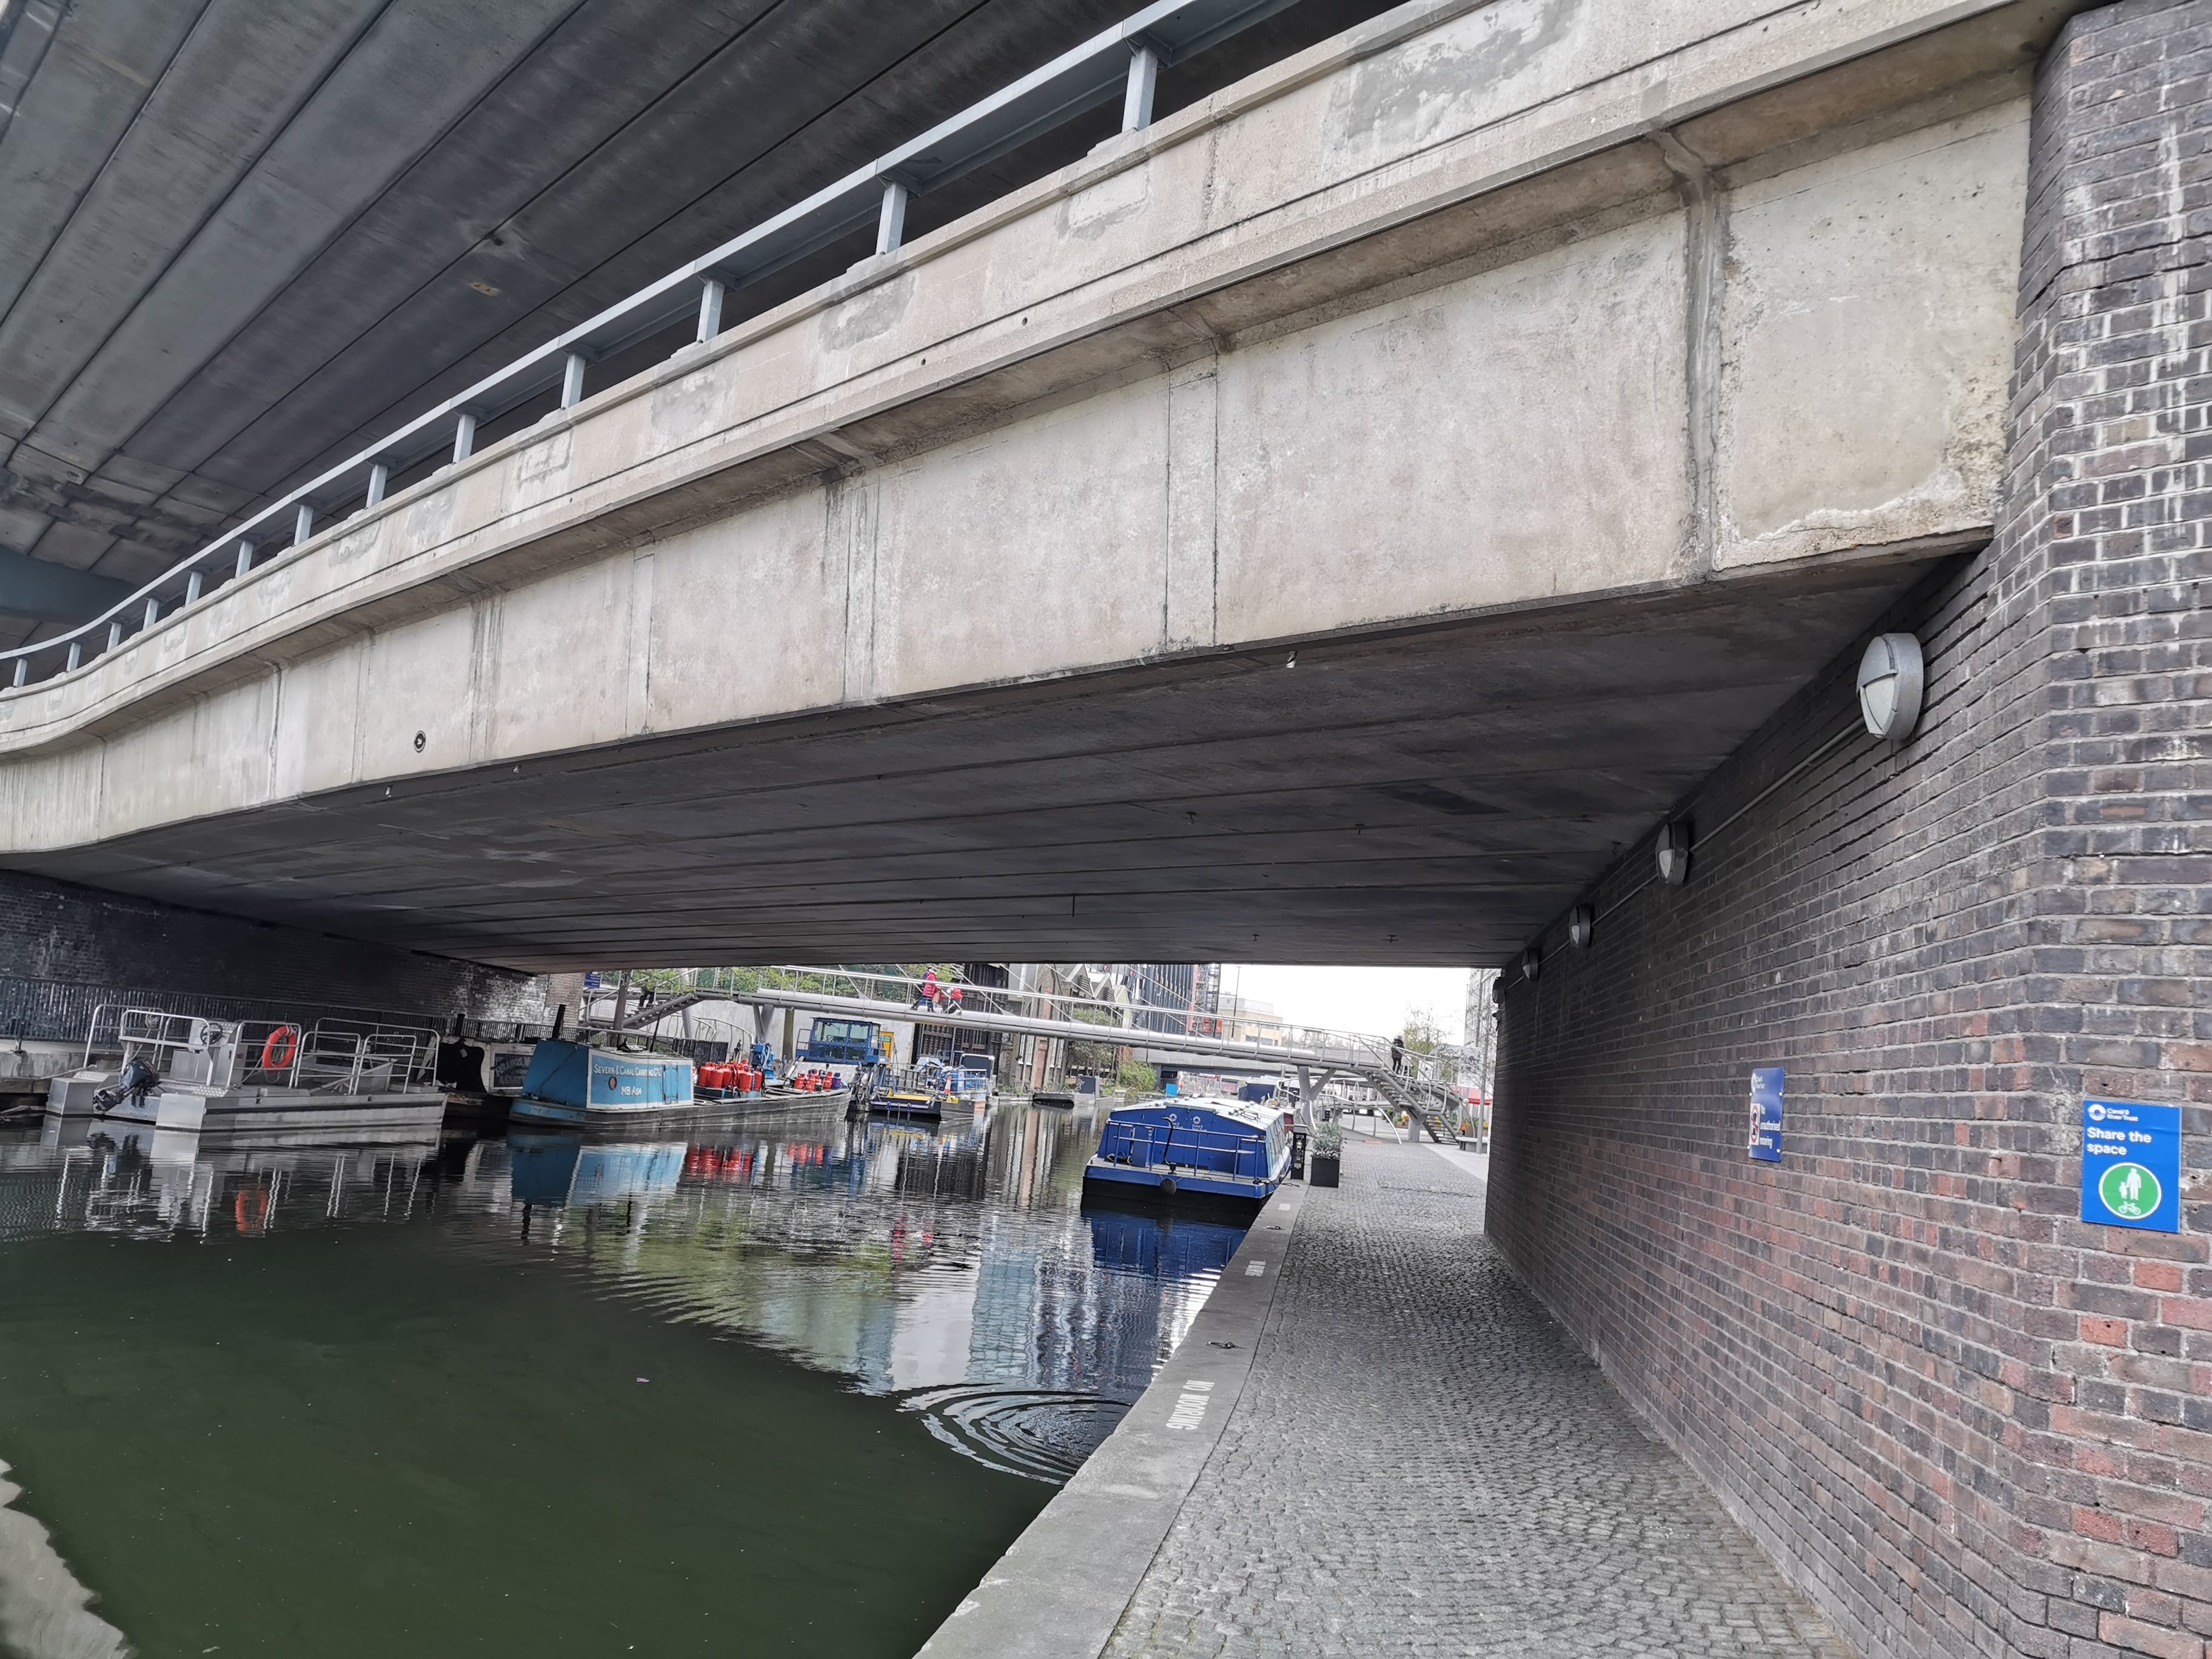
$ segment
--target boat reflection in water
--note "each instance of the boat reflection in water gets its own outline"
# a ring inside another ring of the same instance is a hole
[[[1081,1174],[1098,1137],[1098,1111],[962,1103],[930,1128],[848,1119],[810,1105],[648,1125],[337,1143],[295,1133],[217,1138],[83,1118],[0,1135],[0,1652],[57,1659],[62,1650],[7,1622],[31,1592],[8,1575],[29,1562],[77,1653],[362,1654],[734,1650],[908,1656],[1127,1408],[1183,1334],[1242,1236],[1233,1225],[1080,1208]]]
[[[1097,1118],[1019,1107],[959,1112],[948,1127],[770,1115],[726,1120],[663,1140],[518,1131],[471,1157],[460,1195],[489,1213],[522,1206],[516,1241],[578,1261],[681,1316],[741,1332],[874,1394],[899,1396],[946,1444],[1003,1471],[1057,1483],[1112,1429],[1181,1338],[1243,1235],[1241,1227],[1139,1215],[1085,1216],[1078,1206],[1082,1172],[1097,1132]]]
[[[13,1231],[118,1231],[154,1238],[178,1232],[209,1234],[227,1218],[233,1231],[252,1237],[265,1232],[289,1196],[299,1216],[318,1205],[325,1221],[348,1211],[352,1218],[404,1219],[413,1212],[425,1169],[440,1150],[435,1134],[400,1127],[365,1136],[356,1128],[338,1139],[313,1131],[275,1129],[207,1135],[143,1123],[49,1115],[39,1130],[34,1160],[28,1145],[0,1143],[0,1243]],[[303,1201],[294,1191],[304,1182],[313,1198]]]

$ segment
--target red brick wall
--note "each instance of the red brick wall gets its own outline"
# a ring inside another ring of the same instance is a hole
[[[2039,84],[2008,483],[1996,544],[1940,572],[1881,626],[1917,632],[1929,655],[1929,705],[1914,737],[1893,750],[1858,728],[1850,684],[1856,646],[1684,805],[1698,836],[1689,885],[1654,884],[1650,843],[1632,849],[1592,892],[1600,920],[1588,951],[1547,929],[1541,975],[1505,1001],[1490,1229],[1513,1263],[1865,1655],[2207,1656],[2212,1595],[2212,738],[2208,733],[2212,425],[2205,231],[2212,228],[2212,4],[2129,2],[2077,16],[2046,59]],[[2185,1105],[2184,1232],[2172,1237],[2077,1221],[2081,1101],[2098,1095]],[[1784,1162],[1755,1164],[1744,1153],[1749,1070],[1788,1068]]]

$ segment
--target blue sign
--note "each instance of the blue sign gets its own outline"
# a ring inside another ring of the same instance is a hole
[[[1781,1158],[1784,1068],[1778,1066],[1756,1068],[1753,1071],[1750,1099],[1748,1152],[1756,1160],[1778,1164]]]
[[[2084,1105],[2081,1217],[2087,1222],[2166,1232],[2179,1231],[2182,1157],[2179,1107],[2091,1100]]]

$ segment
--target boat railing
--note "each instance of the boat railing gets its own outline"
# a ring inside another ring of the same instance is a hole
[[[295,1062],[295,1085],[313,1092],[340,1094],[394,1092],[428,1088],[433,1081],[439,1037],[434,1030],[331,1020],[319,1023],[305,1034]]]
[[[193,1048],[198,1031],[207,1022],[167,1011],[106,1004],[96,1006],[87,1034],[82,1064],[89,1069],[95,1054],[119,1053],[125,1064],[136,1058],[166,1074],[173,1054]]]
[[[1255,1127],[1236,1133],[1196,1129],[1188,1126],[1113,1121],[1100,1150],[1100,1156],[1137,1167],[1184,1167],[1231,1170],[1237,1158],[1259,1147],[1265,1161],[1273,1161],[1265,1130]],[[1208,1158],[1224,1161],[1217,1163],[1204,1161]]]
[[[236,1087],[287,1088],[337,1094],[407,1091],[428,1087],[434,1076],[438,1036],[431,1030],[335,1018],[307,1026],[289,1020],[219,1020],[166,1010],[104,1005],[97,1007],[87,1037],[84,1064],[89,1068],[94,1053],[118,1052],[124,1065],[137,1060],[167,1079],[223,1089]]]
[[[894,1068],[879,1061],[874,1065],[856,1068],[856,1084],[865,1079],[874,1093],[894,1091],[921,1092],[950,1097],[957,1093],[951,1085],[954,1075],[943,1067],[923,1064],[906,1068]]]

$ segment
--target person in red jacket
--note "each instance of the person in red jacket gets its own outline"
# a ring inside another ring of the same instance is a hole
[[[913,1006],[917,1009],[936,1007],[939,992],[939,980],[933,967],[927,969]]]

